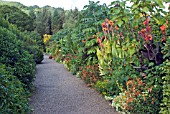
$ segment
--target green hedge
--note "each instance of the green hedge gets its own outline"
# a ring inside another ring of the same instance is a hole
[[[30,109],[27,100],[27,94],[23,87],[23,84],[18,80],[16,76],[11,75],[10,73],[6,71],[6,69],[5,65],[0,64],[0,114],[23,114],[30,113],[31,110]]]
[[[40,50],[37,46],[30,46],[26,48],[28,49],[26,50],[28,50],[30,54],[33,54],[34,61],[38,64],[40,64],[43,59],[44,59],[43,52],[44,51]]]
[[[14,34],[10,31],[4,28],[0,27],[0,47],[1,45],[0,52],[1,54],[0,58],[0,62],[4,64],[6,64],[7,68],[8,66],[12,68],[13,68],[14,75],[17,76],[20,81],[26,85],[24,86],[28,89],[31,89],[33,78],[34,80],[35,74],[35,63],[32,55],[30,55],[28,51],[24,50],[23,49],[23,43],[17,39],[16,35]]]
[[[7,29],[13,33],[15,36],[16,34],[16,38],[18,41],[19,39],[21,43],[22,42],[23,47],[22,47],[23,49],[28,51],[31,54],[33,54],[35,62],[37,63],[41,63],[41,62],[43,59],[43,41],[41,37],[38,33],[25,31],[26,32],[22,32],[18,30],[16,26],[11,24],[7,21],[0,17],[0,26],[2,26],[2,27]]]

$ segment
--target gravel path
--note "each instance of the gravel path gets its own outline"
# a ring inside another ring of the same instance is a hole
[[[34,109],[33,114],[118,114],[109,104],[109,103],[104,100],[104,98],[99,95],[96,91],[92,89],[87,87],[83,81],[79,79],[74,76],[69,72],[60,64],[55,62],[56,61],[50,60],[46,55],[43,60],[42,64],[37,65],[37,73],[36,77],[35,84],[36,89],[31,98],[30,103],[31,107]]]

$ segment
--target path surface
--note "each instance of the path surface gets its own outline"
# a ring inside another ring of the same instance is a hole
[[[37,65],[37,73],[35,83],[36,89],[31,98],[30,103],[31,107],[34,109],[33,114],[117,114],[114,110],[109,104],[109,103],[104,100],[96,91],[92,89],[87,87],[83,81],[79,79],[74,76],[69,72],[60,64],[55,62],[56,61],[50,60],[46,55],[43,60],[42,64]]]

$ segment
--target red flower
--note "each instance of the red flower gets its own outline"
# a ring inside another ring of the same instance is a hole
[[[143,34],[147,33],[146,32],[146,29],[142,29],[141,32]]]
[[[98,43],[100,44],[101,43],[101,39],[99,38],[97,38]]]
[[[149,23],[149,20],[151,20],[147,17],[145,21],[143,23],[146,27]]]
[[[153,38],[151,34],[150,35],[149,33],[148,38],[150,41],[154,39]]]
[[[147,37],[144,38],[146,39],[144,40],[149,41],[149,38]]]
[[[104,45],[103,46],[102,42],[100,38],[97,38],[97,40],[100,46],[103,47]]]
[[[119,27],[117,26],[114,27],[116,28],[114,29],[119,30]]]
[[[163,34],[165,34],[165,32],[166,26],[164,25],[163,24],[160,28]]]
[[[153,40],[152,35],[150,33],[149,36],[148,34],[146,38],[145,36],[145,40],[147,41],[151,40],[149,41]]]
[[[162,42],[165,42],[166,41],[166,37],[165,35],[162,39]]]
[[[107,28],[106,22],[103,22],[102,24],[102,28]]]
[[[147,26],[146,28],[147,32],[151,32],[151,26]]]

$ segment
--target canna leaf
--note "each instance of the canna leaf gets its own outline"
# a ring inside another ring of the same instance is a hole
[[[120,28],[123,23],[123,21],[121,20],[118,21],[118,26],[120,26]]]

